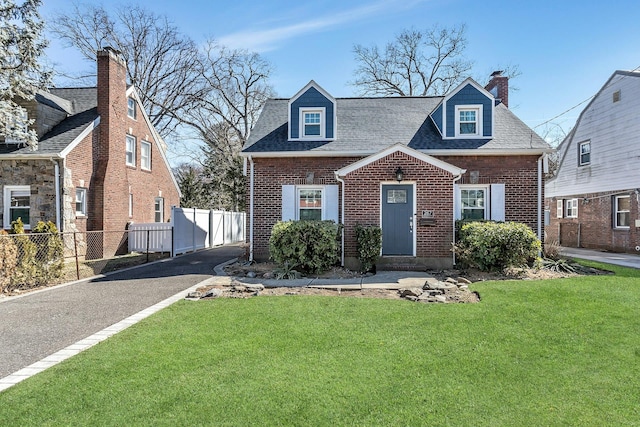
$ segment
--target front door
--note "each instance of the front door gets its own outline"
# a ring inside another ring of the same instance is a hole
[[[394,185],[391,184],[382,186],[382,256],[414,255],[413,251],[414,215],[413,190],[413,185],[402,184]]]

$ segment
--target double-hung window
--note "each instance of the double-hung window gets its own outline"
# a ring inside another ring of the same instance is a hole
[[[306,110],[302,109],[300,112],[300,120],[301,124],[300,129],[301,138],[324,138],[325,134],[324,130],[325,124],[324,116],[325,112],[324,109],[310,109]]]
[[[19,218],[22,220],[25,229],[30,229],[30,186],[4,186],[4,228],[10,228],[12,222]]]
[[[76,188],[75,201],[75,206],[76,216],[87,216],[87,200],[86,202],[87,188]]]
[[[460,199],[462,211],[461,219],[466,220],[481,220],[487,218],[486,207],[486,202],[487,192],[485,188],[464,188],[460,190]]]
[[[586,141],[579,144],[579,164],[580,166],[589,165],[590,163],[590,158],[591,150],[590,141]]]
[[[565,201],[565,216],[569,218],[577,218],[578,216],[578,199],[569,199]]]
[[[303,220],[322,220],[323,198],[323,190],[320,188],[300,188],[298,191],[298,219]]]
[[[630,228],[630,196],[615,196],[615,228]]]
[[[455,125],[455,137],[473,137],[482,135],[482,106],[456,106]]]
[[[157,197],[156,196],[154,205],[155,217],[155,222],[164,222],[164,199],[161,197]]]
[[[127,114],[129,118],[136,119],[136,103],[134,99],[132,98],[128,98],[127,102],[128,110],[127,109]]]
[[[141,168],[145,170],[151,170],[151,145],[149,142],[145,141],[141,141]]]
[[[136,138],[130,135],[126,135],[126,165],[136,167]]]

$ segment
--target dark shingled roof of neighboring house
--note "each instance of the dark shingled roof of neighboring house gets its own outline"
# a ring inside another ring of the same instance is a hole
[[[336,138],[331,141],[288,140],[288,99],[271,99],[267,101],[260,116],[243,149],[243,153],[294,152],[308,152],[332,154],[338,152],[353,152],[374,153],[382,150],[393,144],[400,143],[417,150],[467,150],[471,149],[504,151],[517,150],[547,151],[550,147],[546,142],[502,104],[495,106],[493,137],[484,139],[443,139],[429,115],[440,103],[444,97],[389,97],[385,98],[336,98],[336,115],[337,127]]]
[[[49,106],[68,113],[68,117],[59,123],[39,139],[37,150],[33,150],[23,144],[10,144],[0,143],[0,154],[23,155],[52,155],[60,153],[84,131],[98,117],[97,106],[97,87],[89,88],[52,88],[49,92],[39,91],[36,96],[36,101]]]

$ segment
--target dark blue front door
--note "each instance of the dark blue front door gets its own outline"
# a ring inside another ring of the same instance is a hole
[[[413,220],[414,216],[413,189],[413,185],[382,185],[382,255],[413,255],[413,233],[414,227]]]

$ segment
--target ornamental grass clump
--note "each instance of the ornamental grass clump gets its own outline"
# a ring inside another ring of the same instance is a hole
[[[470,222],[462,225],[459,234],[459,239],[454,248],[458,259],[462,264],[485,271],[499,271],[512,267],[520,267],[536,260],[541,249],[541,244],[534,232],[525,224],[514,222]]]
[[[269,240],[270,258],[280,266],[289,270],[293,267],[301,273],[320,273],[328,270],[340,260],[340,239],[342,227],[332,221],[287,221],[275,223]]]

